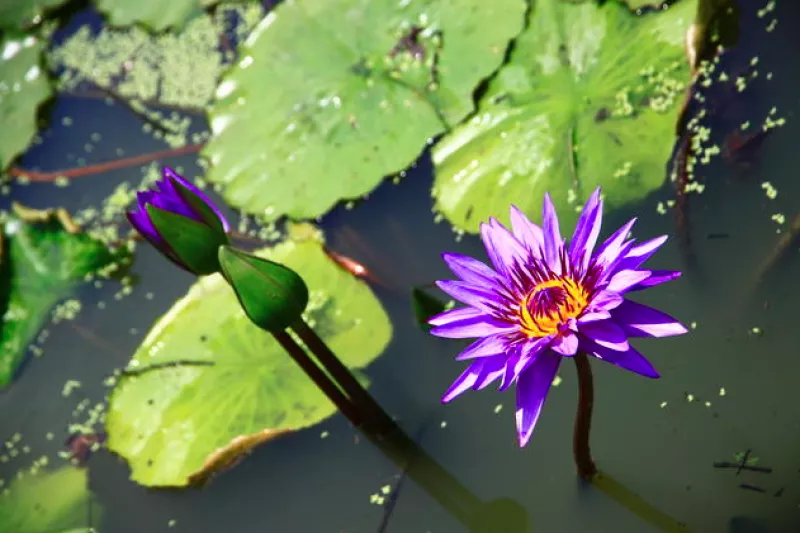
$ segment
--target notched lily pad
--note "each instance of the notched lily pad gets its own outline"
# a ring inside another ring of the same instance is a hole
[[[45,47],[45,43],[32,36],[13,36],[9,34],[0,39],[0,125],[0,171],[8,167],[15,158],[26,149],[37,131],[37,108],[50,97],[53,93],[46,74],[40,66],[41,54]]]
[[[241,309],[234,294],[221,275],[201,277],[183,298],[156,322],[127,368],[142,369],[160,365],[155,369],[122,377],[112,394],[107,418],[108,448],[128,460],[134,481],[150,487],[184,486],[201,482],[218,470],[229,467],[254,446],[288,433],[315,425],[336,413],[335,407],[280,347],[271,335],[251,324]],[[299,242],[289,240],[256,253],[290,267],[303,277],[311,293],[306,319],[349,368],[362,369],[382,353],[391,337],[391,326],[387,315],[366,284],[347,273],[326,256],[320,242],[310,239]]]
[[[697,0],[682,0],[662,12],[639,17],[617,2],[565,2],[561,0],[537,0],[530,12],[528,28],[518,37],[512,56],[491,81],[474,117],[444,137],[432,150],[436,174],[433,191],[437,208],[459,229],[474,232],[487,217],[507,213],[509,204],[515,204],[537,221],[544,192],[549,191],[563,216],[573,215],[595,187],[601,184],[607,202],[612,208],[641,198],[666,180],[666,167],[675,137],[675,122],[691,74],[683,53],[684,36],[695,16]]]
[[[2,222],[3,246],[0,255],[0,308],[4,314],[0,331],[0,388],[7,386],[12,380],[17,369],[24,360],[27,346],[47,319],[51,309],[89,275],[98,272],[108,273],[125,258],[123,251],[112,252],[105,245],[86,234],[71,219],[64,209],[38,211],[14,203],[12,211]]]
[[[87,516],[95,523],[100,522],[100,508],[93,500],[93,496],[88,488],[87,471],[70,466],[65,466],[49,472],[38,468],[34,473],[28,470],[21,471],[20,477],[15,477],[8,488],[0,496],[0,523],[4,531],[17,532],[90,533],[92,524],[87,524]]]
[[[357,198],[371,191],[387,175],[403,170],[420,154],[429,139],[460,122],[473,108],[472,95],[477,85],[500,66],[510,39],[521,30],[527,3],[522,0],[415,0],[410,2],[391,0],[291,0],[281,4],[258,25],[239,51],[241,60],[222,80],[209,115],[213,135],[204,152],[212,164],[206,179],[222,186],[222,195],[234,206],[272,221],[284,215],[299,219],[313,218],[326,213],[338,200]]]

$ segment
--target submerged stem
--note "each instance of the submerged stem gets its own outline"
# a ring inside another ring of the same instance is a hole
[[[590,481],[598,471],[591,455],[589,442],[593,401],[593,380],[590,365],[586,354],[578,351],[573,358],[575,362],[578,378],[579,396],[574,428],[573,443],[573,452],[578,474],[582,479]]]

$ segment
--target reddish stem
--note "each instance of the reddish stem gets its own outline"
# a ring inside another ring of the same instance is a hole
[[[52,182],[61,177],[70,179],[90,175],[97,174],[116,169],[140,165],[161,159],[199,152],[206,144],[198,144],[188,145],[178,148],[145,154],[98,164],[57,171],[47,172],[30,171],[16,167],[9,169],[9,175],[16,177],[24,177],[33,182]]]
[[[597,468],[591,456],[589,441],[593,403],[593,380],[590,365],[586,354],[579,352],[573,358],[575,362],[578,376],[579,396],[573,436],[573,452],[578,474],[583,480],[590,481],[597,473]]]

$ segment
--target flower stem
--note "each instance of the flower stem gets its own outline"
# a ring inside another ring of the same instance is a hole
[[[285,332],[271,333],[285,350],[314,382],[336,406],[339,410],[354,426],[359,427],[363,421],[362,417],[356,408],[351,403],[344,393],[317,365],[295,341],[292,337]]]
[[[579,477],[585,480],[590,481],[598,471],[591,455],[589,441],[593,403],[593,380],[590,365],[586,354],[578,351],[573,358],[575,362],[578,376],[579,396],[573,436],[573,454]]]
[[[398,427],[394,421],[356,379],[346,366],[341,362],[327,345],[301,317],[289,327],[295,332],[331,377],[349,398],[353,405],[363,414],[364,420],[372,426],[372,431],[379,435],[395,431]]]

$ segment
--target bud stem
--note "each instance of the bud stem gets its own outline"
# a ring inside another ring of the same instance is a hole
[[[591,480],[597,473],[597,468],[591,456],[589,441],[593,403],[593,379],[590,364],[585,353],[579,352],[573,356],[578,376],[579,397],[573,436],[573,454],[579,477],[587,481]]]

